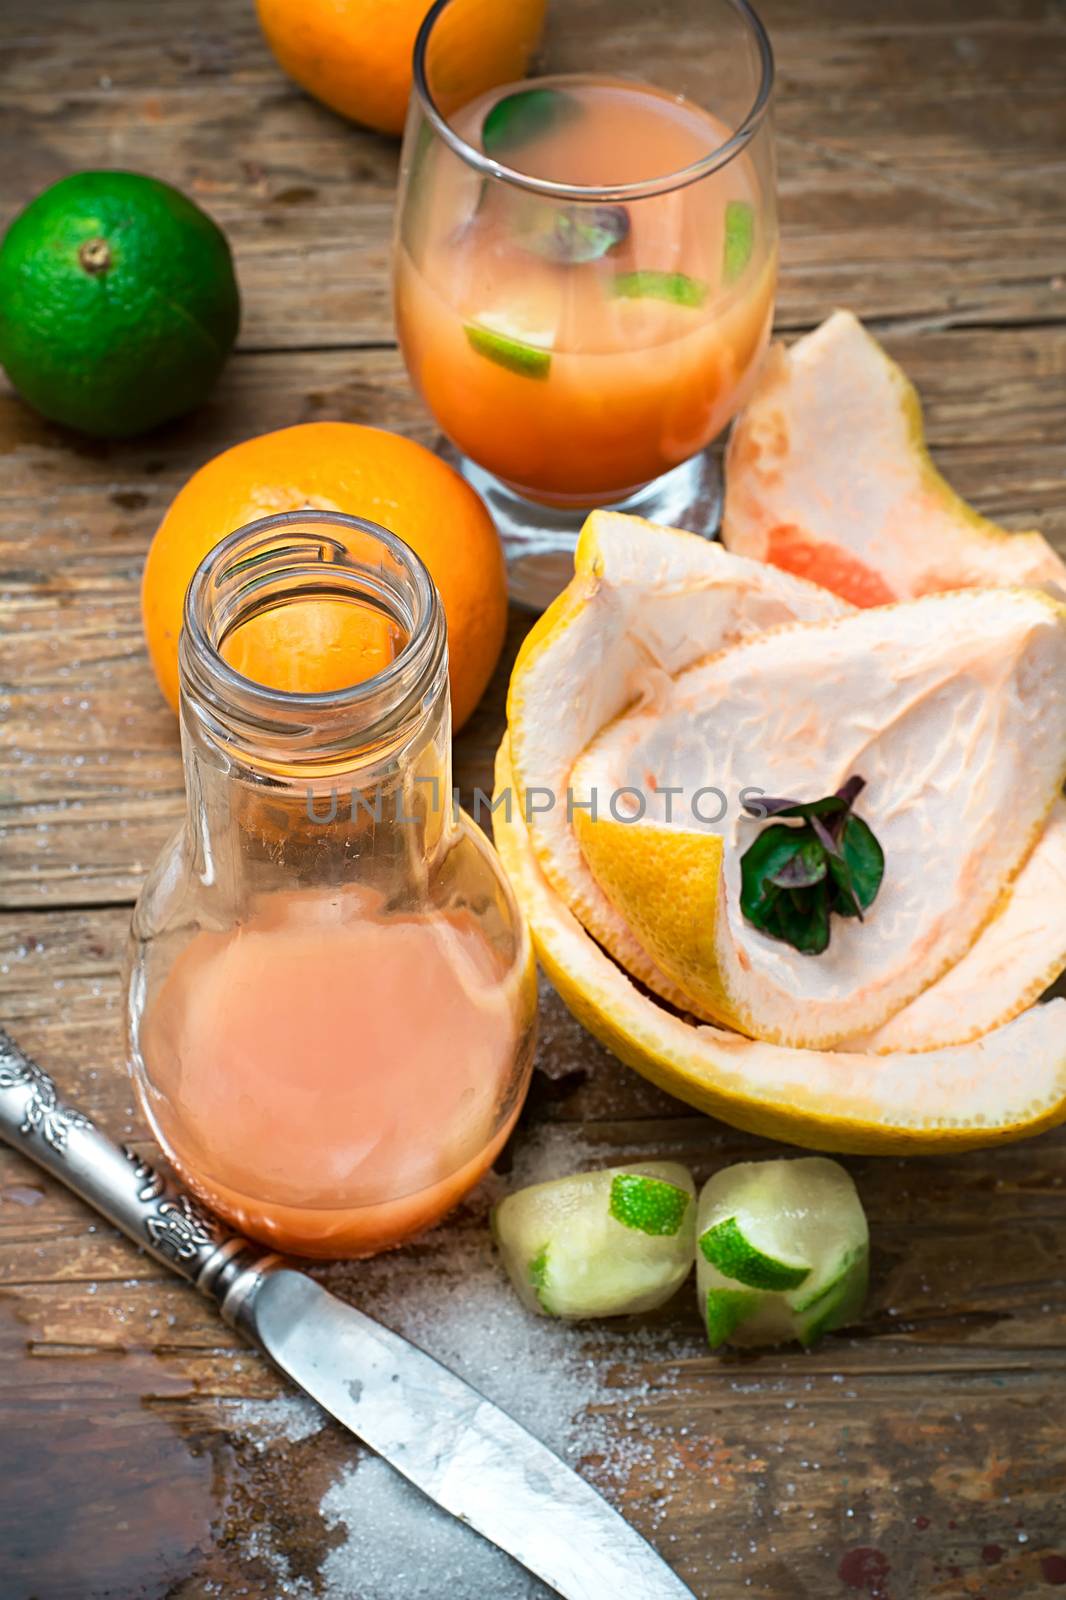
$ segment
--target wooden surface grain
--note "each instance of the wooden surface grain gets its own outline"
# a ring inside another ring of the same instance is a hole
[[[5,0],[0,15],[0,223],[48,182],[80,166],[133,165],[180,184],[213,212],[233,240],[246,305],[241,344],[214,396],[197,415],[128,445],[91,445],[42,422],[0,387],[0,1018],[114,1135],[146,1140],[122,1067],[122,962],[130,902],[183,805],[176,735],[142,652],[136,593],[147,541],[177,486],[205,458],[241,437],[298,420],[343,417],[434,437],[395,352],[388,301],[388,259],[396,144],[341,123],[282,78],[260,39],[249,0]],[[875,1259],[870,1307],[860,1328],[806,1356],[793,1350],[718,1362],[701,1353],[694,1302],[684,1294],[646,1330],[590,1328],[565,1347],[603,1377],[588,1403],[611,1439],[643,1429],[608,1488],[705,1600],[811,1600],[862,1594],[883,1600],[1037,1600],[1066,1584],[1066,1340],[1066,1136],[1051,1134],[1018,1147],[932,1161],[850,1161],[871,1218]],[[1066,9],[1056,0],[770,0],[761,8],[777,48],[783,251],[778,327],[798,331],[844,303],[868,319],[922,390],[936,461],[965,496],[1012,527],[1038,526],[1066,549],[1066,211],[1062,199]],[[198,1300],[16,1156],[0,1151],[0,1600],[303,1595],[380,1600],[382,1578],[351,1556],[330,1498],[360,1455],[339,1429],[293,1426],[280,1383]],[[663,1153],[689,1160],[697,1173],[775,1148],[692,1114],[610,1060],[544,990],[541,1050],[529,1107],[509,1162],[552,1140],[575,1161]],[[328,1272],[337,1291],[401,1317],[468,1291],[461,1262],[490,1274],[484,1211],[499,1175],[444,1227],[388,1263]],[[524,624],[516,616],[496,681],[455,751],[460,782],[486,783],[508,668]],[[439,1590],[413,1587],[398,1543],[394,1600],[495,1600],[494,1584],[441,1571]],[[290,1419],[265,1445],[255,1431],[266,1416]]]

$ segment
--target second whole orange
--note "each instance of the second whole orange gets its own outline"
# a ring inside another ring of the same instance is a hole
[[[487,684],[502,648],[507,616],[506,578],[501,546],[491,518],[475,491],[445,462],[414,440],[371,427],[341,422],[300,424],[242,442],[207,462],[189,479],[171,504],[149,548],[142,588],[142,616],[149,653],[161,688],[175,710],[178,702],[177,652],[186,589],[200,561],[222,537],[249,523],[276,513],[312,508],[355,515],[381,524],[406,542],[424,561],[440,593],[448,626],[453,723],[457,730],[471,715]],[[388,660],[389,641],[367,634],[365,620],[339,605],[302,618],[299,606],[261,618],[263,626],[243,643],[241,656],[226,655],[237,669],[278,689],[319,692],[363,680]]]
[[[314,97],[348,118],[387,134],[402,133],[411,88],[413,50],[418,31],[430,7],[428,0],[257,0],[258,17],[268,43],[281,68]],[[493,87],[523,78],[540,37],[547,0],[452,0],[439,25],[443,77],[450,102],[460,104]]]

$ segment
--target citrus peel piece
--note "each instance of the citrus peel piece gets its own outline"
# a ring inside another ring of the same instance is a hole
[[[821,583],[861,607],[972,586],[1048,586],[1066,595],[1066,565],[1038,532],[1008,532],[963,501],[932,464],[925,440],[921,405],[912,383],[850,312],[838,311],[787,349],[776,344],[768,354],[752,397],[735,423],[727,450],[722,539],[728,549]]]

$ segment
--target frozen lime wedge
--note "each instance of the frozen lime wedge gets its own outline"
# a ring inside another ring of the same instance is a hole
[[[580,110],[580,102],[573,96],[554,88],[534,88],[514,92],[501,98],[486,114],[481,128],[482,148],[492,158],[501,158],[575,116]]]
[[[808,1346],[825,1332],[855,1319],[862,1311],[868,1272],[868,1225],[853,1182],[842,1167],[823,1157],[738,1164],[716,1173],[701,1192],[697,1216],[699,1298],[712,1344],[767,1344],[796,1339]]]
[[[545,1244],[530,1261],[528,1265],[528,1275],[529,1281],[542,1307],[551,1314],[550,1309],[544,1301],[544,1293],[547,1276],[548,1249]]]
[[[743,274],[753,254],[755,226],[754,209],[748,202],[733,200],[726,204],[722,276],[725,283],[733,283]]]
[[[762,1298],[756,1291],[710,1288],[704,1297],[704,1314],[709,1346],[714,1349],[729,1341],[740,1326],[759,1308]]]
[[[612,293],[617,297],[631,299],[656,299],[691,308],[702,306],[709,288],[705,282],[682,273],[647,270],[640,270],[616,275],[612,283]]]
[[[753,1288],[783,1291],[798,1287],[809,1275],[811,1266],[779,1259],[760,1250],[744,1233],[736,1217],[730,1217],[712,1226],[699,1235],[699,1248],[706,1259],[726,1277]]]
[[[690,1174],[680,1165],[664,1161],[583,1173],[517,1191],[496,1206],[492,1226],[507,1272],[524,1305],[536,1313],[567,1318],[619,1315],[653,1309],[670,1297],[691,1272],[695,1234],[695,1187]]]
[[[653,1236],[675,1236],[680,1230],[692,1200],[690,1192],[664,1180],[637,1173],[617,1173],[612,1181],[609,1207],[611,1216],[624,1225]]]
[[[551,364],[551,352],[475,324],[464,324],[464,331],[471,346],[481,355],[512,372],[534,379],[547,379]]]
[[[806,1347],[812,1345],[825,1333],[855,1320],[861,1313],[867,1294],[869,1270],[868,1246],[857,1244],[844,1252],[838,1261],[828,1283],[814,1291],[806,1290],[793,1305],[798,1340]]]

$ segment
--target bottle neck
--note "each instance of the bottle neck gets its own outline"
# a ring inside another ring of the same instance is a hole
[[[307,512],[266,519],[230,536],[205,560],[190,586],[179,653],[182,731],[188,806],[188,841],[196,877],[221,897],[226,920],[246,915],[262,895],[279,890],[330,891],[356,884],[374,902],[394,908],[416,905],[452,833],[450,729],[445,622],[439,597],[419,559],[384,529],[330,513]],[[351,604],[395,641],[392,657],[373,677],[326,694],[277,691],[243,676],[226,661],[242,629],[287,606],[318,602]]]

